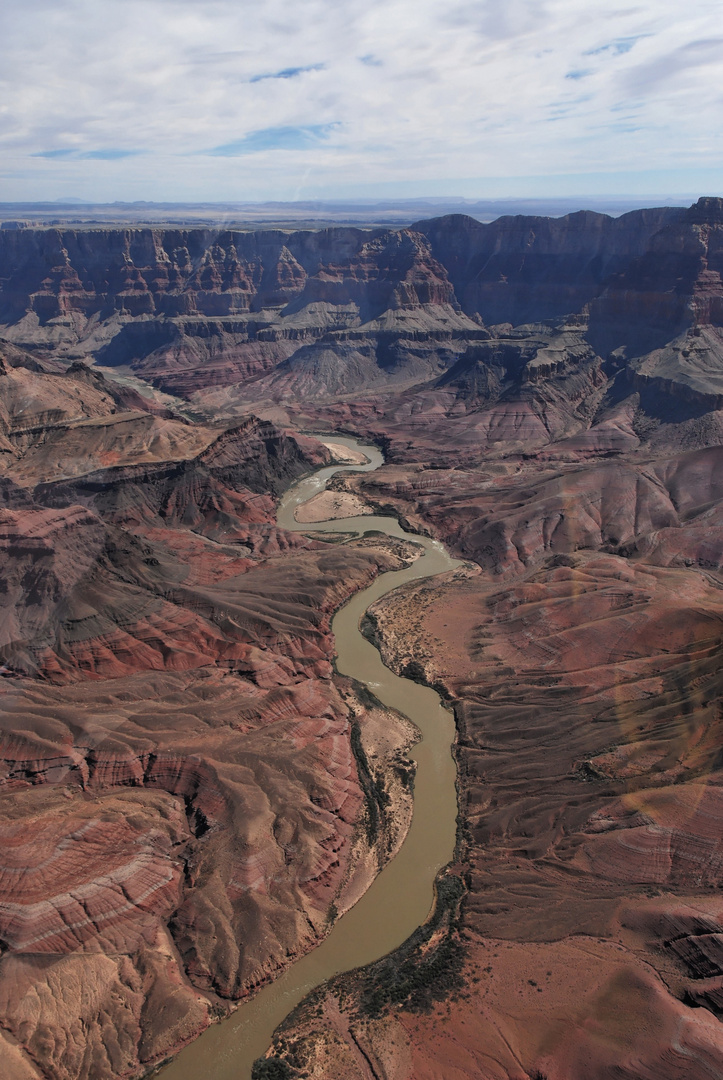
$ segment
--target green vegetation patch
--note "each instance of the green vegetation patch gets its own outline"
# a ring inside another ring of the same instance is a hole
[[[463,881],[458,876],[448,875],[438,880],[435,911],[429,922],[419,929],[395,952],[367,968],[361,975],[360,1011],[372,1017],[380,1017],[389,1007],[400,1007],[413,1011],[428,1011],[435,1001],[443,1000],[465,985],[461,972],[464,964],[464,949],[457,936],[460,902],[465,890]],[[442,926],[447,928],[436,945],[425,948]]]
[[[371,643],[375,648],[379,649],[381,645],[381,638],[379,632],[378,620],[374,614],[367,610],[362,617],[360,622],[359,629],[363,637]]]
[[[385,810],[390,800],[385,785],[383,776],[380,771],[375,778],[372,773],[362,742],[360,725],[355,718],[351,724],[350,736],[352,751],[355,758],[360,784],[364,794],[367,816],[366,826],[367,832],[367,839],[370,846],[376,841]]]
[[[268,1058],[259,1058],[254,1062],[252,1070],[252,1080],[291,1080],[298,1075],[282,1058],[274,1056]]]

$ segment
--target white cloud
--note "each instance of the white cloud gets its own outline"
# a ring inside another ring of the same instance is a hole
[[[212,0],[9,0],[0,16],[4,58],[0,79],[0,198],[42,198],[74,193],[88,198],[220,199],[277,198],[368,183],[579,173],[622,172],[723,166],[720,133],[722,69],[718,0],[655,0],[616,10],[599,0],[446,0]]]

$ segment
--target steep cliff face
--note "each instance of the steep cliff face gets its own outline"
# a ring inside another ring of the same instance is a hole
[[[20,345],[66,360],[93,359],[108,365],[131,365],[138,374],[185,397],[217,386],[248,387],[253,400],[306,396],[327,399],[371,389],[383,391],[434,379],[459,359],[469,343],[489,337],[484,326],[525,325],[576,316],[586,321],[585,339],[603,359],[615,351],[626,361],[662,347],[691,328],[720,324],[723,315],[721,199],[702,199],[693,207],[635,211],[616,219],[586,211],[560,218],[508,217],[486,225],[458,214],[398,230],[327,229],[319,232],[247,232],[172,229],[44,230],[4,231],[0,237],[0,316],[5,336]]]
[[[652,237],[668,222],[679,220],[683,212],[675,207],[631,212],[616,219],[598,213],[581,211],[558,219],[538,217],[503,217],[487,226],[461,214],[418,223],[417,227],[430,239],[432,252],[449,273],[458,301],[469,315],[477,312],[487,324],[507,322],[517,325],[556,317],[578,311],[596,295],[607,278],[644,253]]]
[[[77,231],[55,229],[13,233],[5,230],[0,237],[0,265],[2,269],[2,317],[10,324],[31,311],[43,323],[64,316],[164,316],[201,315],[213,318],[283,307],[300,300],[299,306],[321,301],[335,306],[356,305],[364,322],[390,308],[451,303],[452,289],[443,270],[432,257],[426,237],[412,230],[367,232],[349,229],[331,229],[318,233],[249,232],[138,229]]]
[[[129,365],[175,392],[188,393],[211,384],[243,384],[262,375],[303,348],[313,351],[317,342],[328,341],[332,350],[344,351],[343,333],[365,324],[361,339],[372,351],[393,352],[397,342],[421,335],[432,340],[479,328],[458,314],[452,286],[424,235],[413,230],[368,232],[346,229],[293,233],[131,229],[81,232],[53,230],[0,236],[0,315],[12,340],[68,358],[93,357],[109,365]],[[371,363],[382,372],[388,365],[383,357]]]
[[[628,356],[641,354],[660,347],[690,327],[720,324],[723,320],[723,285],[720,280],[723,267],[723,199],[700,199],[678,220],[669,222],[650,238],[645,251],[610,278],[603,292],[590,303],[590,339],[601,352],[624,346]]]

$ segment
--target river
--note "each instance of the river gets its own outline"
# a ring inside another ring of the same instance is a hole
[[[409,717],[420,730],[421,738],[409,755],[417,762],[412,826],[396,856],[389,862],[357,904],[338,920],[324,940],[220,1023],[210,1027],[161,1071],[162,1080],[250,1080],[253,1062],[269,1048],[275,1028],[310,990],[335,974],[371,963],[399,946],[428,917],[433,901],[433,883],[439,869],[452,859],[455,842],[457,806],[455,781],[456,771],[450,748],[454,739],[453,717],[434,690],[398,676],[383,665],[379,653],[359,632],[360,618],[373,602],[406,582],[436,575],[460,566],[437,541],[405,532],[394,518],[373,515],[302,525],[294,520],[295,509],[323,489],[335,472],[370,471],[384,463],[378,448],[359,444],[356,440],[334,435],[333,441],[363,452],[369,460],[366,465],[330,466],[296,483],[281,500],[277,520],[283,528],[305,532],[363,533],[372,530],[419,543],[426,553],[407,569],[384,573],[368,588],[354,595],[336,614],[332,623],[339,671],[366,684],[379,700]]]

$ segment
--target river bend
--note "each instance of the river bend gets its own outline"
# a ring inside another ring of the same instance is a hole
[[[384,868],[355,906],[339,919],[324,940],[220,1023],[210,1027],[161,1071],[162,1080],[250,1080],[253,1062],[267,1051],[276,1027],[312,989],[338,973],[371,963],[399,946],[428,917],[433,901],[433,883],[437,873],[453,856],[456,828],[456,772],[451,750],[454,734],[453,717],[434,690],[394,674],[383,665],[379,652],[359,631],[360,618],[373,602],[406,582],[440,574],[460,566],[437,541],[405,532],[394,518],[372,515],[300,525],[294,518],[295,509],[321,491],[336,472],[371,471],[384,463],[380,450],[334,434],[333,441],[366,454],[368,464],[326,467],[296,483],[282,498],[278,511],[278,525],[293,531],[342,533],[378,531],[423,545],[425,554],[405,570],[382,573],[370,587],[354,595],[335,615],[332,623],[339,671],[365,684],[381,702],[409,717],[421,732],[421,738],[408,755],[416,761],[413,819],[399,852]]]

